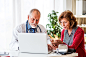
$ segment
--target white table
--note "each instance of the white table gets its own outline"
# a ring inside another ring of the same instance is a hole
[[[78,56],[78,53],[75,53],[63,55],[54,53],[52,54],[33,54],[25,53],[21,53],[18,51],[5,51],[10,54],[8,55],[0,55],[1,56],[8,56],[13,57],[11,56],[16,57],[71,57]]]
[[[9,51],[9,56],[13,56],[17,57],[15,56],[22,57],[71,57],[78,56],[78,53],[74,53],[65,55],[57,54],[53,53],[55,54],[33,54],[25,53],[21,53],[18,51],[11,51],[10,53]]]
[[[70,57],[79,56],[77,55],[79,54],[75,53],[64,55],[52,54],[29,54],[25,53],[21,53],[20,52],[19,57]]]

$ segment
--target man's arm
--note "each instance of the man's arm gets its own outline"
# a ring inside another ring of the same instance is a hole
[[[12,39],[10,45],[10,49],[13,50],[18,50],[18,31],[16,27],[13,31]]]
[[[18,33],[22,33],[23,30],[25,30],[21,28],[24,26],[20,25],[18,26],[13,30],[13,34],[12,39],[10,45],[9,45],[11,50],[18,50],[19,45],[18,40]]]

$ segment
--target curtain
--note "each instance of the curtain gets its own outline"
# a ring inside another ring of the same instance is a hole
[[[39,23],[43,25],[45,28],[46,26],[48,18],[47,20],[48,13],[51,13],[52,10],[55,10],[55,0],[0,0],[0,50],[4,50],[7,49],[5,50],[9,49],[9,44],[11,41],[13,29],[20,24],[26,22],[28,15],[31,9],[35,8],[39,9],[40,13],[41,11],[41,15],[40,22]]]
[[[12,17],[12,1],[10,0],[0,0],[0,51],[6,49],[7,48],[9,44],[7,44],[11,41],[8,39],[11,39],[12,35],[12,24],[13,26],[12,22],[13,24]]]

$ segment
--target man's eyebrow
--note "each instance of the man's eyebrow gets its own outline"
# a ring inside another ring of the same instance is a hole
[[[39,20],[38,18],[37,20]]]

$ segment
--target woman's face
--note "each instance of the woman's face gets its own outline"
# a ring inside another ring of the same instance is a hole
[[[68,30],[70,27],[70,23],[66,18],[62,18],[64,19],[61,19],[61,26],[66,30]]]

